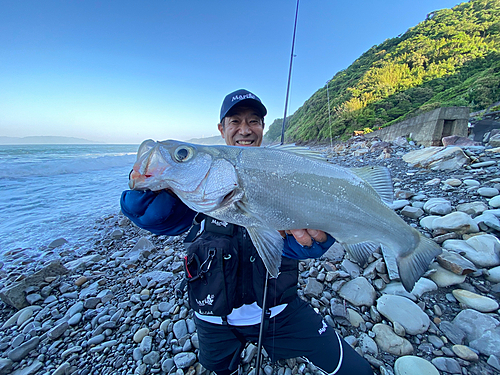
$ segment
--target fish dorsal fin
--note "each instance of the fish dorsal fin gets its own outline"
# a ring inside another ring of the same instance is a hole
[[[381,166],[366,166],[368,167],[354,168],[350,169],[353,173],[369,184],[376,192],[381,198],[383,202],[387,205],[392,204],[394,194],[392,181],[389,169],[385,167]]]
[[[327,161],[327,158],[321,153],[317,151],[311,150],[310,148],[301,146],[297,146],[294,144],[285,144],[283,145],[276,145],[266,146],[270,149],[284,151],[296,154],[302,156],[323,161]]]

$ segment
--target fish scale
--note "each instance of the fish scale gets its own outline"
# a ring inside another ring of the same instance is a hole
[[[343,245],[352,258],[360,264],[365,264],[372,252],[382,245],[385,254],[392,254],[398,266],[400,278],[404,287],[410,292],[415,283],[427,269],[433,258],[441,253],[441,247],[410,226],[386,205],[392,201],[392,183],[389,171],[383,167],[345,168],[328,162],[318,155],[303,148],[287,146],[271,147],[205,146],[170,140],[161,142],[149,140],[141,144],[129,183],[131,188],[157,190],[169,188],[190,208],[220,220],[236,224],[246,228],[269,273],[274,277],[278,275],[284,241],[277,230],[285,230],[311,228],[327,232]]]

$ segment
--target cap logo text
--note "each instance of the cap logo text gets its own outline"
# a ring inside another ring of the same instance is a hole
[[[256,99],[255,95],[248,93],[249,94],[241,95],[236,95],[232,97],[232,101],[238,100],[249,99]]]

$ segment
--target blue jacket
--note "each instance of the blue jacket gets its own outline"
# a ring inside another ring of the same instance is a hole
[[[181,234],[185,232],[190,228],[197,213],[190,209],[176,196],[166,191],[153,192],[151,191],[143,191],[127,190],[122,193],[120,203],[123,214],[139,227],[158,235],[168,235],[173,236]],[[320,258],[336,240],[327,234],[327,241],[320,243],[314,241],[310,247],[306,247],[299,244],[292,235],[287,235],[284,241],[283,256],[294,259]]]

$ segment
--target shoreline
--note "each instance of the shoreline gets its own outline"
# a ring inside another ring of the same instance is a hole
[[[17,310],[0,302],[0,374],[115,374],[208,374],[197,360],[198,340],[186,293],[179,299],[173,291],[182,278],[182,237],[156,236],[134,226],[118,212],[95,224],[98,235],[91,249],[80,255],[63,252],[60,267],[54,267],[36,283],[24,286],[30,306]],[[370,263],[362,268],[345,258],[341,248],[335,245],[321,259],[300,261],[299,296],[312,304],[339,333],[371,363],[376,374],[398,374],[396,360],[415,361],[414,356],[422,357],[440,371],[465,371],[469,374],[493,374],[500,371],[500,335],[488,340],[498,340],[497,353],[488,355],[480,345],[487,340],[479,334],[500,326],[499,310],[480,311],[458,300],[456,290],[465,290],[479,296],[486,306],[500,299],[500,275],[496,276],[496,251],[481,254],[491,264],[474,264],[465,266],[457,261],[451,262],[469,273],[463,275],[442,271],[441,262],[427,276],[417,295],[411,295],[393,280],[382,253],[374,254]],[[478,194],[478,188],[500,186],[499,154],[472,149],[468,151],[478,158],[495,160],[495,164],[478,169],[464,167],[454,171],[435,171],[409,166],[401,157],[419,148],[403,144],[374,148],[374,142],[359,138],[334,146],[335,153],[327,146],[313,146],[330,153],[328,158],[335,163],[355,167],[374,164],[387,165],[392,172],[396,202],[403,205],[395,210],[407,222],[443,244],[447,240],[463,240],[482,236],[460,230],[426,229],[421,226],[420,219],[431,214],[417,214],[432,197],[445,199],[454,213],[461,204],[481,202],[491,211],[497,208],[488,205],[489,198]],[[276,372],[280,374],[317,374],[316,369],[298,358],[280,362]],[[412,303],[410,323],[402,317],[393,318],[403,297]],[[26,264],[18,271],[21,283],[47,267]],[[243,366],[247,374],[255,361],[255,346],[250,345],[244,351]],[[483,223],[479,233],[488,231],[493,248],[499,232]],[[348,290],[357,285],[360,291],[357,301]],[[474,332],[466,327],[469,319],[475,319]],[[479,185],[474,187],[464,184],[465,180],[476,180]],[[364,299],[373,291],[377,298],[368,302]],[[426,329],[411,325],[420,320]],[[442,183],[454,179],[457,186]],[[7,276],[1,267],[0,275],[5,281]],[[384,344],[398,342],[393,348]],[[469,218],[481,216],[476,212]],[[390,156],[382,159],[384,152]]]

